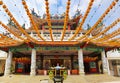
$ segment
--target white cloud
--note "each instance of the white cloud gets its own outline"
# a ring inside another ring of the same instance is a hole
[[[57,4],[57,0],[49,0],[49,3],[53,5],[53,4]]]
[[[59,13],[61,13],[61,15],[64,11],[65,13],[65,8],[61,6],[59,7],[58,8]]]
[[[3,0],[3,1],[8,7],[17,20],[21,25],[24,23],[24,19],[26,22],[27,26],[30,26],[28,16],[27,16],[25,11],[21,2],[21,0]],[[97,9],[99,4],[101,3],[101,5],[99,9],[98,9],[90,23],[90,25],[93,25],[104,12],[110,4],[113,1],[111,0],[93,0],[95,1],[91,10],[91,11],[88,16],[86,20],[85,25],[85,27],[88,22],[90,18],[93,14],[96,9]],[[49,1],[50,13],[52,14],[56,14],[58,10],[59,14],[61,14],[66,11],[66,4],[67,0],[47,0]],[[71,0],[71,3],[69,15],[72,16],[76,13],[77,8],[79,8],[81,10],[82,14],[84,14],[88,6],[90,0],[75,0]],[[34,8],[36,13],[40,15],[41,16],[45,13],[46,9],[45,11],[45,0],[26,0],[27,2],[27,6],[28,4],[29,9],[33,9]],[[120,9],[118,9],[115,14],[114,14],[109,18],[109,22],[105,22],[105,25],[109,25],[112,22],[117,18],[120,17],[119,10]],[[0,21],[4,21],[2,22],[7,23],[8,18],[9,17],[5,16],[4,15],[3,9],[1,13],[0,11]],[[113,13],[112,10],[110,13]],[[15,3],[16,5],[16,6],[14,5]],[[107,15],[109,16],[111,14]],[[20,17],[24,16],[23,17],[23,18]],[[58,9],[57,7],[58,4]],[[18,12],[20,11],[21,13]],[[78,2],[80,1],[80,3]],[[120,4],[120,1],[119,2]]]

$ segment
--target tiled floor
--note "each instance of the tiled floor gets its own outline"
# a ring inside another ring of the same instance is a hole
[[[120,77],[116,77],[110,76],[103,74],[95,74],[91,75],[87,75],[83,76],[77,75],[72,75],[68,76],[66,80],[65,79],[63,83],[110,83],[108,82],[113,83],[120,83]],[[0,77],[0,83],[53,83],[53,81],[48,78],[50,77],[46,76],[43,76],[39,75],[35,76],[23,75],[9,75],[11,76],[6,76]]]

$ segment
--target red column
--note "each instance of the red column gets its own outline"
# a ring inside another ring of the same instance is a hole
[[[43,32],[45,29],[43,24],[42,27]]]
[[[68,26],[68,30],[72,30],[70,28],[70,23]]]

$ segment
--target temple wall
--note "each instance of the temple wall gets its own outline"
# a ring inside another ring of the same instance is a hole
[[[115,50],[114,50],[107,52],[107,56],[109,63],[110,75],[119,76],[120,76],[120,53],[117,49]]]
[[[6,60],[0,60],[0,73],[4,73],[5,61]]]

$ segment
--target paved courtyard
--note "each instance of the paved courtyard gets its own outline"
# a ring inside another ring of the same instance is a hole
[[[120,77],[115,77],[102,74],[94,74],[92,75],[84,75],[86,76],[72,75],[68,76],[66,80],[65,79],[63,83],[120,83]],[[50,77],[46,76],[43,76],[39,75],[35,76],[23,75],[11,75],[9,76],[4,76],[0,77],[0,83],[53,83],[53,81],[48,78]]]

